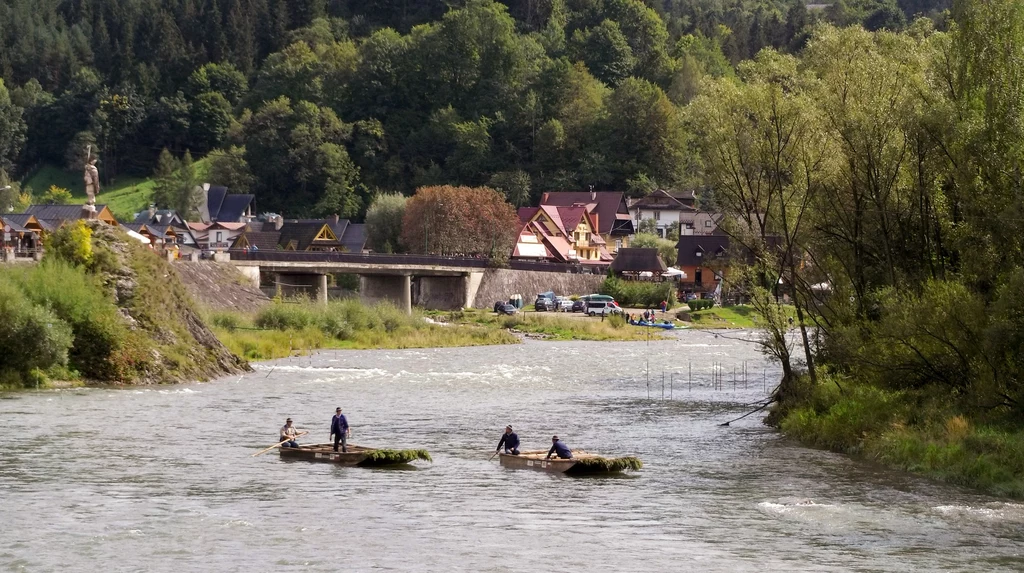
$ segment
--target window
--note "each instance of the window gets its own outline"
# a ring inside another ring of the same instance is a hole
[[[654,211],[653,213],[653,217],[655,221],[660,221],[660,211]]]
[[[615,244],[616,250],[621,249],[622,247],[622,240],[620,239],[616,239]]]
[[[702,253],[701,251],[697,251],[695,254],[695,255],[697,258],[701,258],[702,257]]]
[[[217,231],[215,237],[215,242],[219,243],[223,241],[223,233],[219,231]]]
[[[708,228],[712,227],[712,221],[710,220],[706,220],[705,223],[705,227]]]

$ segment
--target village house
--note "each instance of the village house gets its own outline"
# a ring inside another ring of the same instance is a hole
[[[679,284],[681,294],[693,294],[699,296],[704,293],[715,292],[724,277],[725,269],[722,263],[730,247],[729,236],[719,233],[708,235],[681,235],[677,244],[677,268],[684,272],[688,280]]]
[[[622,192],[600,192],[590,191],[578,192],[563,191],[543,193],[540,203],[541,206],[561,207],[583,207],[591,219],[593,225],[609,252],[614,253],[620,248],[629,247],[629,236],[636,234],[625,196]]]
[[[58,229],[68,222],[83,219],[95,219],[112,226],[120,226],[107,205],[95,204],[95,213],[91,214],[83,208],[81,204],[76,205],[31,205],[26,209],[25,214],[33,215],[41,226],[44,232],[48,232]]]
[[[584,206],[562,206],[542,205],[538,207],[520,208],[518,212],[522,226],[512,255],[512,259],[593,265],[608,265],[613,260],[607,249],[605,239],[597,232],[599,215],[590,211]]]
[[[272,215],[265,221],[255,221],[248,224],[235,238],[231,246],[231,250],[247,251],[272,250],[316,252],[342,252],[361,253],[365,251],[366,235],[365,225],[352,223],[335,215],[326,219],[303,219],[285,220],[279,215]]]
[[[661,238],[666,238],[673,227],[678,224],[680,235],[707,235],[713,233],[717,228],[721,215],[702,211],[696,207],[696,195],[694,191],[674,192],[658,189],[646,196],[630,201],[629,209],[630,215],[634,222],[635,228],[639,230],[643,221],[654,220],[656,228],[655,233]]]
[[[198,208],[201,221],[186,223],[198,248],[204,252],[211,253],[227,251],[239,236],[255,218],[253,214],[255,196],[251,194],[230,194],[225,186],[214,186],[207,183],[202,186],[203,201],[199,202]]]
[[[187,222],[174,210],[157,210],[152,204],[149,209],[136,214],[135,220],[130,224],[125,224],[124,226],[148,237],[154,238],[169,248],[173,246],[183,250],[199,249],[197,241]]]
[[[41,252],[43,228],[39,221],[32,214],[8,214],[0,216],[0,228],[2,228],[2,234],[3,259],[9,261],[18,258],[29,258],[38,257]]]

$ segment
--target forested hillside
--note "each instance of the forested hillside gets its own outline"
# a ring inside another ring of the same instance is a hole
[[[288,214],[362,216],[369,197],[380,191],[404,191],[427,184],[489,184],[503,190],[514,204],[525,204],[545,189],[595,187],[643,192],[659,186],[686,186],[700,183],[700,168],[680,119],[680,108],[698,94],[702,78],[734,76],[734,65],[768,46],[786,52],[800,51],[816,21],[903,30],[916,14],[932,16],[941,29],[948,0],[844,0],[808,10],[802,1],[756,0],[454,0],[5,0],[0,8],[0,183],[20,179],[44,164],[79,170],[86,144],[99,148],[103,178],[153,173],[162,149],[211,158],[211,176],[239,191],[255,191],[261,210],[288,210]],[[11,204],[17,189],[0,198]]]

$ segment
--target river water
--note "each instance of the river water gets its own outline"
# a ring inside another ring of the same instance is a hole
[[[720,427],[766,395],[765,382],[779,375],[740,334],[682,333],[674,340],[645,343],[529,342],[521,346],[399,351],[336,351],[260,365],[255,373],[205,384],[121,389],[79,389],[8,394],[0,398],[0,430],[8,445],[0,453],[0,571],[582,571],[1024,571],[1024,505],[878,468],[840,455],[800,447],[760,424],[760,414]],[[354,444],[427,448],[435,460],[404,470],[375,470],[280,460],[274,452],[255,458],[250,455],[273,442],[286,416],[313,430],[312,441],[327,441],[330,417],[340,404],[352,423]],[[576,478],[503,468],[489,458],[506,423],[514,424],[526,449],[546,448],[555,432],[574,448],[643,458],[646,468],[626,478]],[[711,370],[718,364],[722,382],[712,385]]]

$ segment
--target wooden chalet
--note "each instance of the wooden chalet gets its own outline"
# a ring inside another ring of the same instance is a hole
[[[336,216],[326,219],[283,220],[279,215],[267,221],[250,223],[235,239],[231,246],[231,250],[275,250],[313,252],[344,252],[363,253],[366,239],[365,225],[352,223]]]
[[[604,239],[598,231],[597,216],[582,206],[563,207],[546,205],[538,207],[521,208],[518,212],[522,226],[512,255],[512,259],[595,265],[608,265],[612,260]]]
[[[87,213],[82,205],[31,205],[24,213],[33,215],[40,223],[44,231],[51,231],[61,227],[67,222],[82,219],[95,219],[112,226],[120,226],[110,209],[105,205],[98,204],[94,205],[96,210],[94,217]]]
[[[5,258],[14,257],[30,257],[42,250],[42,243],[43,227],[39,221],[34,215],[21,213],[23,214],[9,214],[0,216],[0,229],[2,229],[2,235],[0,244],[3,248]]]
[[[540,203],[541,206],[563,207],[583,207],[591,217],[594,227],[611,253],[621,248],[628,247],[629,237],[636,233],[624,193],[620,192],[594,191],[562,191],[543,193]]]

